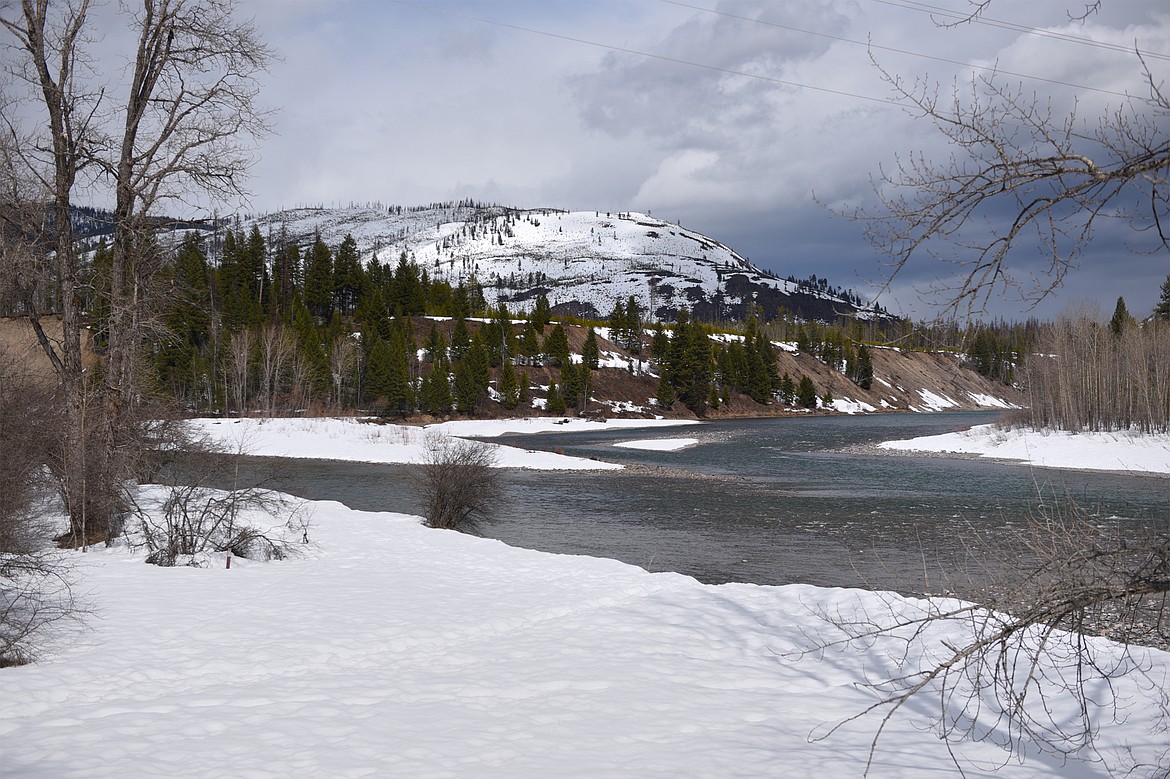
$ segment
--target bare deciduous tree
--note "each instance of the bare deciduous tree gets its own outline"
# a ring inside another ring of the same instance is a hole
[[[416,492],[423,505],[425,522],[430,527],[457,530],[463,532],[476,532],[481,523],[491,519],[501,494],[499,470],[495,466],[496,454],[493,449],[482,443],[432,433],[427,435],[423,460],[419,464],[414,483]]]
[[[53,530],[41,516],[45,500],[52,490],[44,468],[55,445],[60,421],[51,393],[39,378],[27,376],[22,370],[20,358],[9,359],[0,344],[0,448],[0,630],[0,668],[34,660],[41,638],[58,622],[75,618],[81,614],[71,593],[69,568],[58,552],[47,547]]]
[[[1170,251],[1170,94],[1139,53],[1135,52],[1135,71],[1143,75],[1145,95],[1119,99],[1121,104],[1096,117],[1079,116],[1076,103],[1065,111],[1021,86],[1007,86],[997,74],[976,76],[965,88],[957,82],[947,91],[928,79],[909,81],[878,66],[897,99],[912,115],[933,123],[952,151],[948,158],[936,160],[917,152],[898,159],[894,167],[882,170],[874,187],[880,208],[849,211],[877,250],[889,258],[889,282],[918,257],[956,267],[955,280],[938,282],[951,310],[979,311],[993,294],[1012,288],[1026,301],[1038,302],[1060,285],[1090,242],[1100,221],[1127,218],[1135,235],[1153,234],[1148,250]],[[1035,281],[1017,275],[1015,261],[1019,255],[1035,256],[1038,244],[1048,265]],[[987,3],[979,3],[970,18],[980,17]]]
[[[1134,707],[1156,706],[1163,728],[1170,723],[1170,694],[1158,674],[1146,675],[1151,666],[1145,646],[1170,648],[1170,530],[1155,523],[1103,525],[1072,505],[1066,510],[1053,505],[1046,515],[1005,534],[976,534],[967,544],[967,564],[946,584],[964,600],[941,597],[909,602],[890,594],[886,609],[849,614],[842,612],[821,614],[837,637],[811,636],[814,652],[876,646],[891,663],[866,681],[878,699],[847,722],[873,714],[880,722],[870,745],[868,766],[875,761],[884,727],[915,700],[932,697],[928,712],[939,735],[948,741],[991,741],[1005,750],[1004,762],[1038,752],[1054,753],[1064,758],[1107,762],[1106,768],[1123,775],[1165,777],[1170,745],[1152,755],[1134,753],[1128,766],[1094,753],[1095,738],[1103,723],[1122,724]],[[816,737],[828,738],[843,722]],[[1120,643],[1103,642],[1093,635],[1104,635]]]
[[[54,343],[40,326],[39,296],[26,294],[21,304],[56,371],[66,418],[61,471],[62,491],[76,537],[84,526],[107,536],[125,507],[122,489],[140,454],[138,403],[147,396],[136,372],[137,350],[148,327],[152,304],[150,281],[164,258],[155,252],[150,233],[160,204],[205,194],[213,199],[242,193],[242,179],[252,163],[247,143],[265,130],[265,114],[256,107],[257,77],[271,56],[250,24],[235,21],[232,0],[140,0],[138,9],[122,6],[138,36],[125,91],[107,87],[86,58],[91,9],[89,0],[22,0],[0,6],[0,28],[8,34],[6,63],[13,82],[27,85],[27,105],[37,107],[41,116],[29,125],[19,111],[3,112],[4,160],[20,168],[11,180],[37,183],[44,196],[32,192],[30,203],[50,203],[40,229],[30,229],[27,218],[14,232],[34,252],[55,257],[50,277],[39,279],[42,288],[56,286],[64,337]],[[81,264],[74,247],[71,213],[77,187],[84,183],[98,190],[108,182],[113,184],[114,232],[108,294],[108,342],[100,375],[104,386],[97,402],[89,402],[90,383],[82,363],[83,294]],[[9,208],[3,216],[25,215],[28,209]],[[79,179],[86,171],[104,174],[84,182]],[[120,106],[109,96],[116,93],[128,95]],[[88,445],[94,433],[99,445]]]

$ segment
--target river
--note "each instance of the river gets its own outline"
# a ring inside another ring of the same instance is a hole
[[[723,421],[688,427],[509,436],[495,440],[510,445],[620,462],[632,467],[619,472],[507,471],[499,519],[485,527],[485,535],[513,545],[553,552],[611,557],[655,571],[670,569],[712,583],[735,581],[765,584],[807,583],[822,586],[866,586],[912,592],[940,592],[954,588],[948,581],[979,534],[995,534],[1044,511],[1066,511],[1072,501],[1105,523],[1150,519],[1170,523],[1166,478],[1052,470],[980,460],[877,452],[874,443],[951,431],[994,420],[994,413],[955,413],[800,417]],[[337,500],[355,509],[416,512],[405,466],[251,457],[254,476],[264,474],[269,486],[307,498]],[[697,445],[675,452],[616,448],[615,441],[682,437],[700,439]]]

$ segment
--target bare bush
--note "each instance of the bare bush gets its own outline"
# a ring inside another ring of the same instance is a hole
[[[60,553],[50,547],[53,528],[44,518],[52,488],[46,466],[59,425],[51,394],[35,381],[25,379],[18,363],[8,360],[0,353],[0,426],[0,667],[22,664],[34,659],[49,630],[58,622],[77,618],[82,613],[72,597],[68,568]]]
[[[845,722],[873,714],[880,721],[870,746],[868,771],[887,723],[921,699],[940,737],[948,741],[991,741],[1005,750],[1005,762],[1039,752],[1104,763],[1107,770],[1137,776],[1164,777],[1170,747],[1157,755],[1101,756],[1094,742],[1102,724],[1122,724],[1134,708],[1158,707],[1163,733],[1170,722],[1170,697],[1163,679],[1153,678],[1146,645],[1170,649],[1170,529],[1165,524],[1138,522],[1103,525],[1069,503],[1069,508],[1048,508],[1046,514],[1013,531],[978,535],[967,545],[967,564],[956,574],[954,591],[965,600],[940,597],[911,602],[891,595],[881,611],[821,613],[835,637],[812,636],[813,651],[880,648],[890,664],[870,675],[865,685],[875,692],[877,701]],[[1105,642],[1095,636],[1107,636],[1119,643]],[[817,737],[827,737],[844,722]]]
[[[256,484],[240,485],[240,460],[244,455],[242,445],[239,451],[227,453],[205,442],[188,442],[180,453],[185,465],[170,484],[147,490],[139,496],[135,511],[138,521],[136,537],[148,550],[147,562],[161,566],[202,565],[207,554],[216,553],[256,560],[281,560],[295,554],[300,545],[308,543],[309,519],[302,506],[289,497]],[[233,484],[231,489],[214,489],[208,484]]]
[[[415,490],[423,505],[425,523],[428,527],[457,530],[463,532],[477,532],[482,522],[493,519],[495,508],[502,494],[499,472],[495,465],[497,459],[495,450],[484,444],[439,434],[428,434],[425,440],[425,454],[414,479]]]

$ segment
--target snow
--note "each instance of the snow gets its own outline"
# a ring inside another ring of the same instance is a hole
[[[875,412],[877,409],[872,405],[863,401],[857,401],[847,398],[835,398],[829,406],[832,410],[843,413],[850,414]]]
[[[157,568],[122,546],[73,555],[75,570],[99,615],[39,664],[1,670],[0,745],[5,776],[53,779],[147,777],[499,777],[504,778],[861,776],[877,719],[849,723],[825,740],[809,740],[873,703],[865,674],[889,672],[902,647],[878,641],[868,650],[801,654],[811,637],[829,630],[817,613],[852,614],[919,607],[889,594],[801,586],[705,585],[679,574],[649,572],[611,560],[539,553],[457,533],[424,528],[410,515],[353,511],[335,502],[305,503],[313,515],[310,544],[300,556],[273,564],[236,560],[230,568]],[[905,708],[885,729],[870,777],[909,779],[959,775],[946,746],[929,731],[926,706]],[[1118,681],[1125,725],[1100,724],[1099,744],[1113,761],[1130,741],[1140,759],[1158,753],[1164,739],[1150,735],[1157,711],[1135,678]],[[1033,755],[1007,772],[1015,778],[1100,776],[1099,766]],[[986,741],[953,747],[972,776],[1012,758]],[[1170,655],[1151,650],[1143,661],[1148,683],[1165,684]]]
[[[527,209],[455,206],[418,209],[395,213],[383,208],[293,209],[244,221],[239,228],[246,232],[255,224],[263,233],[279,229],[288,239],[304,248],[319,235],[329,246],[337,246],[348,233],[354,237],[363,265],[374,257],[393,266],[400,254],[407,254],[434,279],[444,279],[455,285],[474,276],[482,285],[487,302],[493,305],[514,295],[518,289],[531,287],[529,276],[542,279],[553,305],[571,300],[592,304],[602,317],[612,310],[615,301],[634,297],[643,312],[692,304],[688,292],[698,288],[708,300],[720,294],[730,304],[744,299],[727,291],[727,280],[732,276],[788,294],[799,292],[852,308],[843,298],[772,276],[718,241],[693,230],[640,213]],[[865,319],[874,314],[871,308],[858,313]]]
[[[612,429],[649,428],[698,423],[687,420],[645,419],[610,419],[603,423],[577,418],[544,418],[456,421],[426,426],[382,424],[356,418],[284,418],[194,419],[189,421],[194,434],[206,437],[231,451],[268,456],[379,463],[415,463],[422,460],[428,433],[460,437],[493,438],[515,433],[604,431]],[[494,443],[487,443],[497,454],[496,466],[542,470],[618,470],[623,466],[590,459],[522,449]]]
[[[1126,431],[1117,432],[1079,433],[1021,428],[1006,429],[993,424],[975,426],[966,431],[881,443],[879,447],[891,450],[972,454],[1001,459],[1022,461],[1035,466],[1091,470],[1105,470],[1170,474],[1170,434],[1144,434]]]
[[[661,438],[659,439],[644,439],[613,443],[614,447],[653,451],[662,451],[667,452],[676,451],[696,445],[700,442],[695,438]]]
[[[939,411],[960,406],[958,402],[951,398],[945,395],[935,393],[928,389],[923,388],[916,391],[922,397],[924,406],[928,411]],[[920,410],[912,406],[911,411],[918,411]]]
[[[421,525],[417,516],[355,511],[335,502],[292,501],[310,522],[309,543],[284,562],[261,563],[205,554],[205,568],[161,568],[143,564],[144,553],[122,546],[67,553],[92,614],[86,628],[61,635],[38,664],[0,670],[0,747],[4,775],[46,779],[146,777],[470,777],[501,778],[861,776],[881,713],[835,727],[875,702],[865,683],[912,670],[928,654],[967,635],[963,624],[934,625],[919,644],[879,639],[845,650],[805,651],[839,636],[822,615],[846,619],[920,613],[927,603],[884,593],[804,586],[705,585],[678,573],[654,573],[607,559],[541,553]],[[1022,763],[998,745],[1006,734],[993,728],[988,740],[947,745],[930,728],[937,696],[902,709],[885,727],[869,775],[876,779],[948,777],[986,775],[1002,764],[1013,779],[1098,777],[1103,767],[1028,750]],[[403,462],[416,455],[422,429],[346,420],[203,420],[200,428],[227,442],[247,440],[257,454]],[[1170,653],[1135,649],[1141,671],[1112,682],[1120,710],[1097,720],[1100,757],[1123,770],[1130,757],[1152,763],[1166,754],[1157,696],[1170,684]],[[1040,435],[982,427],[955,436],[951,446],[997,442],[996,457],[1018,440],[1030,452],[1098,448],[1103,458],[1170,469],[1170,437]],[[600,429],[599,423],[535,419],[448,423],[437,427],[452,435],[499,437],[511,432]],[[1122,649],[1105,639],[1087,640],[1108,667]],[[1074,701],[1049,691],[1054,716],[1075,716]],[[162,491],[147,487],[141,505],[158,504]],[[666,438],[625,444],[695,443],[696,439]],[[609,420],[615,430],[647,421]],[[928,445],[926,438],[885,446]]]

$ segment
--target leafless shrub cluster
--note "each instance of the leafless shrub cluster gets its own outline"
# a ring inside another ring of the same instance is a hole
[[[148,492],[147,499],[136,502],[137,533],[133,534],[148,550],[147,562],[161,566],[201,565],[204,554],[226,552],[233,556],[256,560],[281,560],[295,554],[300,545],[308,543],[309,519],[301,507],[286,496],[258,485],[240,483],[239,461],[244,452],[225,453],[204,442],[187,442],[181,451],[185,464],[182,475],[165,487],[161,499],[152,499],[156,493]],[[233,483],[230,490],[210,488],[208,483]]]
[[[0,348],[0,478],[0,667],[25,663],[33,659],[40,640],[54,624],[77,616],[79,612],[71,596],[67,566],[59,554],[50,548],[51,528],[42,517],[52,490],[46,467],[59,424],[50,393],[44,386],[23,377],[19,365],[6,359]]]
[[[496,452],[485,444],[438,434],[428,434],[425,440],[425,455],[418,467],[414,482],[415,491],[423,505],[425,522],[428,527],[457,530],[463,532],[476,532],[481,523],[491,519],[501,494],[499,470],[495,468]]]
[[[811,636],[814,652],[880,647],[890,663],[865,683],[877,696],[873,704],[847,721],[873,714],[879,718],[867,765],[872,764],[885,727],[896,715],[909,713],[913,701],[916,713],[928,712],[939,735],[948,742],[989,741],[1005,749],[1005,762],[1040,752],[1104,763],[1107,770],[1137,776],[1164,777],[1170,758],[1170,745],[1153,760],[1147,756],[1121,766],[1118,755],[1102,756],[1094,748],[1101,725],[1123,723],[1135,706],[1159,708],[1162,733],[1170,723],[1170,696],[1165,679],[1153,674],[1145,646],[1170,647],[1170,529],[1163,523],[1100,523],[1073,506],[1047,509],[1046,514],[1013,531],[978,535],[967,545],[967,564],[956,574],[956,590],[963,600],[944,597],[908,602],[891,595],[881,613],[822,613],[835,637]],[[829,737],[843,722],[817,737]],[[1096,636],[1107,636],[1120,643],[1105,642]],[[1135,733],[1135,741],[1151,735]]]
[[[1046,328],[1025,366],[1025,381],[1029,394],[1030,422],[1033,427],[1072,430],[1106,431],[1134,429],[1144,432],[1170,432],[1170,322],[1152,319],[1142,324],[1128,322],[1115,329],[1083,315],[1061,319]]]

